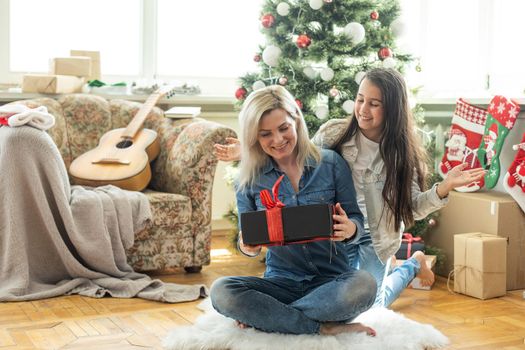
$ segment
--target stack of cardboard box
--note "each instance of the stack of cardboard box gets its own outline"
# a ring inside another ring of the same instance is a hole
[[[100,55],[98,51],[89,51],[71,50],[70,57],[58,57],[51,59],[49,74],[25,74],[23,78],[22,89],[23,92],[51,93],[67,93],[80,92],[86,80],[96,79],[100,79]]]
[[[516,202],[511,196],[505,193],[493,192],[484,192],[464,193],[452,191],[449,195],[449,204],[441,210],[436,224],[426,237],[426,244],[441,249],[446,257],[444,264],[436,271],[438,275],[446,276],[456,267],[464,264],[466,254],[474,255],[480,254],[478,262],[483,262],[484,266],[498,264],[497,256],[489,256],[491,249],[486,247],[473,248],[461,243],[456,252],[454,244],[455,235],[470,233],[482,233],[502,238],[506,241],[505,248],[506,252],[501,251],[501,243],[497,243],[499,248],[496,255],[501,256],[506,253],[506,275],[505,280],[506,290],[525,289],[525,215]],[[481,279],[480,284],[486,283],[482,280],[488,277],[482,273],[477,276]]]

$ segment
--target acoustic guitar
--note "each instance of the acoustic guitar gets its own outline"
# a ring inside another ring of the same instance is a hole
[[[170,99],[174,93],[172,87],[161,87],[151,95],[148,98],[126,128],[114,129],[104,134],[100,140],[98,146],[75,159],[71,164],[69,170],[73,183],[80,185],[85,185],[94,187],[111,184],[127,190],[141,191],[145,188],[151,179],[150,161],[154,160],[160,152],[160,145],[155,131],[142,128],[144,121],[159,99],[165,96]]]

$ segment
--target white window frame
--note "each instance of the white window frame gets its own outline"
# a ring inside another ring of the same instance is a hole
[[[157,30],[157,0],[141,0],[142,9],[141,28],[140,46],[142,55],[140,59],[140,72],[138,76],[127,76],[105,75],[101,78],[105,81],[113,82],[122,81],[135,81],[141,79],[145,79],[150,80],[157,79],[165,81],[176,80],[180,80],[180,77],[170,76],[160,76],[156,74]],[[10,44],[9,23],[9,2],[14,0],[0,0],[0,86],[5,85],[15,85],[20,84],[24,72],[14,72],[9,70],[9,50]],[[237,86],[238,77],[225,78],[207,77],[184,77],[185,81],[197,84],[202,89],[203,93],[208,95],[232,97]]]
[[[124,80],[129,81],[140,79],[154,79],[169,80],[178,78],[171,76],[156,76],[157,29],[156,25],[157,13],[157,0],[142,0],[142,15],[140,44],[142,55],[140,76],[119,76],[105,75],[103,79],[111,82]],[[0,84],[19,84],[22,78],[23,72],[10,72],[9,67],[9,2],[14,0],[0,0]],[[489,34],[495,24],[491,14],[496,0],[480,0],[480,25],[478,30],[482,36],[486,38],[485,45],[478,50],[486,58],[483,64],[486,73],[479,73],[487,76],[490,72],[492,65],[490,52],[493,45],[492,38]],[[231,96],[237,85],[238,77],[224,78],[218,78],[184,77],[200,86],[204,94],[208,94],[220,96]],[[418,19],[421,33],[419,43],[420,50],[419,55],[424,56],[427,52],[427,45],[431,45],[425,39],[425,19],[428,15],[428,3],[439,0],[420,0],[421,13]],[[494,92],[481,85],[475,93],[478,97],[488,97]],[[440,92],[433,91],[431,86],[422,90],[420,97],[431,98]]]

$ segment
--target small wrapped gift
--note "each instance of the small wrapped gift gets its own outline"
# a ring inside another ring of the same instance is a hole
[[[31,74],[25,74],[23,77],[22,90],[23,92],[32,93],[69,93],[80,92],[84,83],[84,79],[75,76],[61,75]]]
[[[454,291],[481,299],[486,299],[506,295],[506,259],[507,241],[505,238],[483,233],[454,234]]]
[[[241,213],[241,227],[243,243],[251,245],[280,245],[330,239],[333,235],[333,219],[334,207],[330,204],[319,204],[290,207],[285,207],[283,203],[278,199],[278,188],[283,176],[281,176],[276,182],[272,189],[273,195],[273,200],[268,190],[261,191],[261,199],[264,205],[267,209],[263,211],[256,211]]]
[[[86,78],[89,80],[101,79],[100,58],[100,52],[98,51],[76,50],[70,50],[70,56],[79,56],[90,57],[91,59],[91,75]]]
[[[396,259],[409,259],[415,251],[424,251],[425,245],[421,237],[415,237],[411,235],[413,234],[408,233],[404,233],[403,236],[400,248],[395,255]]]
[[[50,73],[58,75],[66,75],[82,77],[91,77],[92,73],[92,61],[91,57],[83,56],[75,56],[73,57],[61,57],[53,58],[50,63]]]

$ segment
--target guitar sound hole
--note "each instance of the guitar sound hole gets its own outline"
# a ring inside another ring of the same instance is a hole
[[[116,146],[117,148],[122,149],[131,147],[133,143],[131,140],[122,140],[124,141],[120,141]]]

